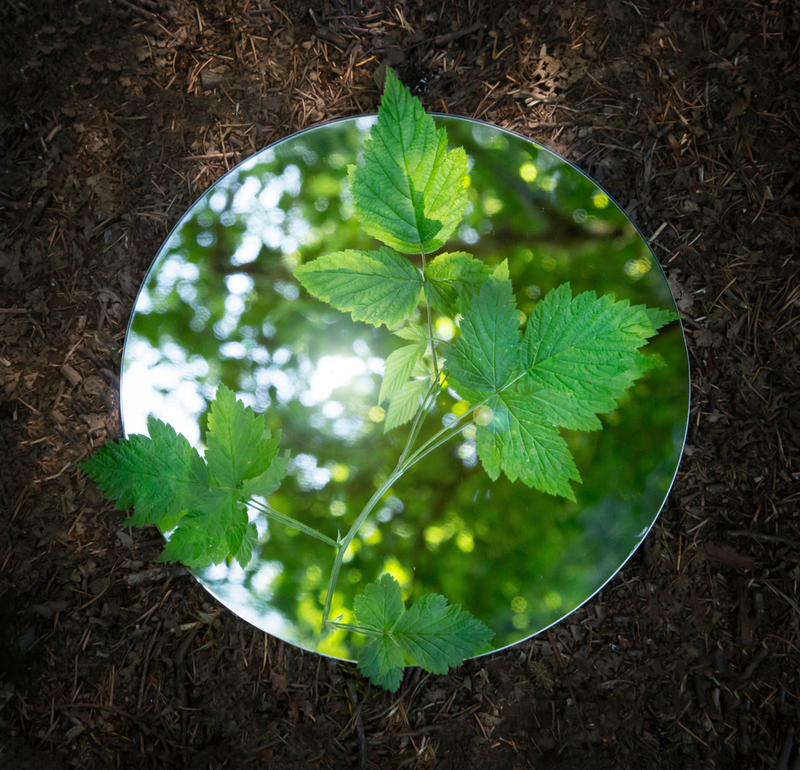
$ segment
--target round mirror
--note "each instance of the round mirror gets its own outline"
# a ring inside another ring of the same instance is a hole
[[[334,538],[345,533],[378,486],[395,467],[410,426],[384,433],[385,408],[378,401],[384,362],[399,340],[384,327],[375,329],[310,297],[292,275],[297,266],[337,250],[378,248],[353,216],[346,168],[357,161],[375,117],[361,117],[324,124],[289,137],[247,159],[223,177],[189,209],[159,251],[136,300],[125,347],[121,381],[122,418],[126,435],[145,432],[149,414],[168,422],[198,447],[203,447],[209,405],[221,381],[283,434],[281,447],[291,452],[290,472],[269,504]],[[413,466],[391,487],[348,549],[333,597],[332,616],[351,617],[354,596],[385,571],[395,576],[409,601],[436,592],[471,613],[495,631],[493,649],[500,649],[542,631],[585,602],[619,570],[652,527],[676,474],[687,428],[689,393],[687,355],[681,328],[674,322],[653,338],[644,353],[661,357],[666,365],[647,372],[594,432],[562,431],[583,479],[573,486],[576,502],[541,493],[503,477],[492,483],[478,459],[473,425]],[[435,115],[453,145],[463,146],[468,154],[469,205],[449,250],[465,251],[493,267],[507,259],[519,309],[527,317],[546,292],[568,281],[574,294],[588,290],[652,307],[675,308],[666,280],[642,235],[601,187],[565,160],[519,135],[477,121]],[[352,661],[365,639],[339,630],[322,639],[320,623],[334,551],[330,546],[262,518],[253,509],[260,545],[248,566],[220,565],[195,573],[202,585],[230,610],[271,635],[313,651]],[[421,441],[449,424],[469,406],[450,391],[443,391],[424,423]],[[458,331],[449,319],[440,319],[434,332],[446,341]]]

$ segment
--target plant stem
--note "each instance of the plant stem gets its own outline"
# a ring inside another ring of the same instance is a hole
[[[269,518],[274,520],[288,527],[308,535],[338,549],[340,544],[316,530],[294,519],[271,508],[270,506],[261,504],[250,498],[242,501],[245,505],[251,505],[263,513]]]
[[[457,423],[466,416],[464,414],[450,425],[441,430],[414,453],[402,466],[397,466],[401,475],[420,460],[429,454],[437,448],[474,423],[474,419],[463,425],[458,426]]]
[[[339,574],[345,553],[360,528],[375,506],[391,486],[402,474],[398,466],[382,483],[370,499],[338,546],[337,552],[329,579],[323,611],[322,623],[323,629],[328,622],[334,590]]]
[[[323,627],[330,622],[328,619],[332,603],[333,591],[338,580],[339,573],[343,562],[344,554],[360,528],[376,505],[393,483],[418,461],[460,432],[471,423],[457,427],[454,431],[453,427],[464,418],[463,414],[454,423],[440,431],[415,452],[410,458],[400,460],[394,470],[379,487],[370,499],[340,543],[331,572],[327,589],[322,621]]]
[[[438,382],[439,376],[439,372],[435,347],[435,342],[433,338],[433,331],[430,304],[428,298],[428,292],[425,290],[425,298],[426,314],[428,333],[428,337],[430,341],[434,371],[434,381]],[[423,275],[423,282],[426,263],[424,250],[420,246],[420,251]]]
[[[417,438],[422,425],[423,420],[427,413],[430,407],[427,401],[435,394],[438,384],[438,380],[434,378],[416,414],[406,443],[398,461],[398,465],[401,464],[408,454]]]
[[[335,628],[361,634],[373,638],[378,638],[381,634],[371,629],[352,624],[339,622],[340,621],[328,621],[328,625],[329,625]]]
[[[456,435],[469,425],[474,423],[474,419],[463,425],[458,424],[467,416],[466,412],[448,426],[439,431],[409,457],[406,457],[416,436],[413,428],[397,466],[378,488],[359,515],[343,539],[340,540],[328,583],[322,617],[322,628],[330,623],[329,619],[334,589],[336,585],[346,551],[356,534],[375,506],[396,480],[402,476],[410,467]],[[436,376],[428,395],[417,413],[414,426],[418,432],[419,428],[417,420],[421,420],[421,416],[426,410],[426,402],[438,384],[438,376]],[[524,376],[524,371],[474,407],[473,410],[489,401],[492,396],[502,392]]]

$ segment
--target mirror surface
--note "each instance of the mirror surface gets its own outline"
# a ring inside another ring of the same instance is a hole
[[[297,265],[344,248],[375,249],[379,244],[359,230],[348,188],[347,165],[355,163],[375,117],[361,117],[328,123],[294,135],[254,155],[229,172],[190,208],[159,251],[137,298],[125,346],[121,382],[122,418],[126,435],[145,433],[148,415],[163,419],[202,449],[209,405],[220,381],[282,432],[282,449],[291,452],[290,472],[269,504],[332,537],[345,533],[379,484],[393,470],[408,433],[408,424],[384,436],[384,410],[378,402],[384,360],[403,342],[384,328],[376,329],[311,298],[292,275]],[[469,428],[410,469],[386,494],[349,548],[334,595],[332,616],[352,622],[353,597],[385,570],[395,576],[408,602],[433,591],[466,609],[496,631],[492,649],[500,649],[543,630],[585,602],[613,576],[640,543],[659,513],[677,470],[687,427],[689,382],[685,343],[678,322],[664,328],[642,352],[662,357],[666,365],[648,372],[609,415],[602,416],[603,431],[563,432],[584,482],[573,485],[577,502],[556,498],[502,478],[492,483],[476,455],[474,430]],[[464,219],[446,250],[467,252],[494,267],[507,258],[518,306],[526,318],[548,290],[569,281],[574,295],[587,289],[652,307],[675,308],[666,280],[641,234],[601,188],[562,158],[518,135],[475,121],[436,115],[437,125],[447,128],[450,146],[462,145],[468,154],[469,202]],[[319,628],[334,551],[330,546],[259,517],[253,511],[261,546],[248,567],[218,565],[196,573],[198,580],[223,604],[254,625],[287,642],[336,657],[354,660],[364,638],[338,631],[321,640]],[[444,391],[424,423],[422,441],[468,408],[450,391]],[[434,333],[449,340],[456,331],[451,321],[441,318]]]

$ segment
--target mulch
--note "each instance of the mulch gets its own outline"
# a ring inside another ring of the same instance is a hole
[[[499,768],[799,768],[794,731],[800,724],[800,519],[800,234],[799,5],[797,0],[676,0],[670,3],[619,0],[483,3],[466,0],[313,0],[82,0],[74,4],[5,0],[0,5],[0,519],[0,763],[5,768]],[[74,464],[121,433],[117,392],[120,352],[135,293],[161,241],[198,195],[234,164],[279,138],[324,120],[376,111],[383,64],[392,65],[429,110],[476,117],[519,132],[565,156],[607,188],[649,240],[683,313],[692,372],[691,425],[681,469],[665,508],[643,546],[600,594],[546,633],[439,677],[410,669],[396,696],[371,688],[355,669],[282,644],[222,609],[181,569],[156,564],[161,541],[155,530],[132,531]]]

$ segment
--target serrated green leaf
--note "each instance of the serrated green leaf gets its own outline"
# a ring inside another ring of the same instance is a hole
[[[382,403],[385,399],[390,398],[402,388],[414,371],[416,363],[421,359],[424,349],[420,344],[405,346],[392,352],[385,360],[385,368],[378,403]]]
[[[243,496],[250,497],[256,496],[265,497],[275,492],[279,488],[282,481],[286,476],[290,458],[288,450],[284,455],[275,457],[268,469],[258,476],[252,479],[247,479],[243,481],[242,486]]]
[[[404,659],[403,652],[393,639],[387,635],[383,635],[376,639],[371,639],[360,651],[357,659],[358,667],[363,675],[370,678],[373,684],[391,692],[396,692],[402,682],[404,674]]]
[[[359,669],[377,685],[394,692],[402,680],[404,661],[409,660],[432,673],[443,674],[486,646],[494,634],[488,627],[457,606],[448,605],[444,597],[432,594],[424,596],[404,612],[400,586],[391,575],[383,574],[379,580],[367,586],[364,595],[356,597],[354,605],[357,621],[372,637],[362,650],[358,658]]]
[[[654,331],[657,331],[665,325],[675,320],[678,320],[682,317],[677,313],[670,309],[650,308],[646,308],[645,311],[647,314],[651,326]]]
[[[468,387],[490,392],[503,387],[515,366],[518,353],[520,336],[518,313],[515,304],[511,282],[506,280],[488,280],[483,283],[479,293],[461,322],[461,336],[448,350],[448,369],[456,379]]]
[[[415,364],[412,376],[417,377],[430,377],[432,373],[432,369],[424,360],[420,359]],[[438,358],[440,366],[444,365],[445,359],[440,355]]]
[[[105,445],[94,455],[78,466],[95,480],[105,495],[115,501],[119,510],[136,509],[130,521],[137,526],[158,523],[162,518],[178,516],[209,490],[210,479],[208,469],[199,454],[182,435],[177,434],[171,426],[151,416],[148,420],[149,437],[136,434],[123,441]]]
[[[393,334],[403,339],[417,343],[426,347],[429,342],[426,329],[417,324],[409,324],[393,332]]]
[[[473,299],[478,293],[482,284],[491,273],[491,269],[483,262],[464,252],[441,253],[426,266],[424,278],[426,296],[432,307],[446,314],[466,313]]]
[[[258,542],[258,531],[255,524],[248,521],[244,529],[238,550],[232,554],[242,568],[247,567],[251,560],[253,555],[253,550]]]
[[[338,310],[351,313],[353,320],[366,322],[376,326],[384,324],[391,328],[400,324],[414,312],[421,298],[423,282],[421,273],[405,258],[388,248],[382,248],[377,251],[360,251],[348,250],[323,256],[296,269],[294,275],[311,295],[328,303]]]
[[[468,658],[484,647],[495,635],[487,626],[456,605],[449,605],[444,596],[431,594],[422,597],[401,616],[392,629],[391,636],[407,656],[425,670],[435,674],[444,674],[451,668],[462,664]]]
[[[519,479],[528,486],[555,495],[559,495],[574,501],[575,497],[569,481],[581,482],[578,470],[567,444],[554,426],[543,424],[541,414],[528,396],[509,389],[493,397],[486,406],[492,410],[490,422],[477,428],[476,437],[477,452],[484,468],[493,481],[498,479],[502,470],[512,483]]]
[[[206,495],[196,500],[191,510],[181,518],[176,529],[172,532],[160,559],[179,561],[191,568],[200,568],[212,563],[221,563],[231,555],[246,564],[249,559],[252,544],[255,540],[255,525],[249,522],[246,509],[238,500],[238,495],[235,490],[217,488],[207,491]],[[240,552],[244,545],[244,554]]]
[[[498,281],[506,281],[510,279],[510,272],[507,258],[505,259],[492,270],[492,279]]]
[[[357,661],[362,674],[369,677],[374,684],[390,691],[395,692],[402,680],[404,660],[403,652],[388,633],[403,613],[404,609],[400,586],[391,575],[384,574],[376,581],[367,585],[363,594],[357,595],[354,600],[354,611],[359,624],[365,628],[378,634],[365,645],[360,652]]]
[[[388,433],[412,419],[420,405],[420,400],[424,395],[429,384],[427,380],[408,380],[399,391],[394,394],[389,404],[385,420],[384,433]]]
[[[631,306],[627,300],[615,302],[613,294],[598,298],[594,292],[584,292],[573,299],[568,283],[550,292],[536,306],[528,322],[520,351],[520,367],[527,373],[522,387],[538,405],[542,420],[571,429],[596,430],[602,427],[596,416],[614,410],[628,388],[647,370],[661,364],[659,359],[643,356],[638,350],[663,324],[676,318],[671,311],[653,311],[643,306]]]
[[[355,212],[364,230],[393,248],[405,253],[433,252],[444,244],[461,220],[467,199],[464,183],[466,172],[466,154],[462,147],[446,152],[447,136],[445,129],[436,129],[433,118],[425,113],[418,99],[409,93],[391,71],[387,70],[386,83],[379,110],[377,125],[373,126],[364,148],[365,165],[351,166],[349,172]]]
[[[358,594],[354,600],[354,611],[361,626],[381,632],[389,631],[403,613],[404,609],[401,589],[397,581],[386,572],[377,580],[367,585],[363,594]]]
[[[526,328],[516,367],[500,356],[503,366],[495,365],[498,357],[487,329],[513,328],[511,305],[495,301],[501,290],[510,293],[506,279],[494,275],[483,286],[473,312],[462,322],[463,336],[450,348],[448,365],[451,387],[472,403],[488,402],[479,415],[476,439],[478,454],[485,469],[494,481],[503,471],[511,481],[519,479],[531,487],[575,500],[569,481],[580,481],[579,473],[567,446],[556,427],[590,430],[602,427],[596,415],[612,411],[633,382],[647,370],[662,363],[659,358],[644,356],[637,350],[664,323],[676,317],[667,310],[651,314],[644,306],[631,307],[627,301],[615,302],[612,294],[598,299],[592,291],[580,295],[573,300],[568,284],[549,293],[535,308]]]
[[[271,431],[267,430],[264,415],[258,415],[249,407],[237,400],[234,392],[220,382],[215,398],[212,403],[208,420],[207,448],[205,459],[212,474],[221,486],[238,487],[243,480],[255,478],[268,470],[277,453],[280,440],[280,432],[273,439]]]

